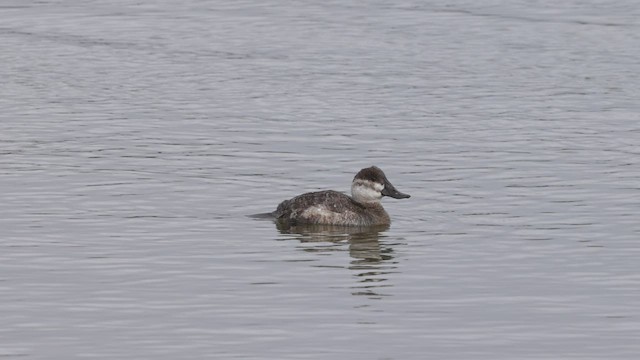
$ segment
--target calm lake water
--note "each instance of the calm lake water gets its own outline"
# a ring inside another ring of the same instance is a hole
[[[372,1],[368,2],[204,1],[7,1],[0,4],[0,358],[34,359],[638,359],[640,347],[640,8],[636,1]],[[270,221],[250,219],[247,215],[274,210],[278,202],[304,192],[325,189],[348,191],[355,172],[375,163],[398,189],[413,196],[406,200],[384,199],[393,222],[390,229],[354,230],[318,228],[277,229]]]

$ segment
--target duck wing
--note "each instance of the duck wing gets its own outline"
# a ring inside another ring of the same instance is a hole
[[[352,213],[362,208],[362,206],[356,202],[350,197],[342,193],[331,190],[325,191],[311,192],[300,195],[280,203],[273,215],[278,219],[300,221],[316,222],[311,216],[320,216],[323,212],[335,214]]]

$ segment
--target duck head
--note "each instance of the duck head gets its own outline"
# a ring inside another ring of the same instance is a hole
[[[352,182],[351,191],[353,199],[360,203],[379,203],[381,198],[384,196],[392,197],[398,199],[408,198],[411,196],[397,190],[389,181],[382,170],[375,166],[362,169],[357,173]]]

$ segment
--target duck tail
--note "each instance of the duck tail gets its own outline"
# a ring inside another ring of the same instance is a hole
[[[248,217],[256,219],[275,219],[277,216],[276,211],[273,212],[263,213],[248,215]]]

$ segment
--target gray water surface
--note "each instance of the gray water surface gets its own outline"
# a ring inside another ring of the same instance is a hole
[[[640,9],[635,1],[496,1],[405,2],[163,1],[69,1],[4,1],[0,11],[0,357],[27,359],[529,359],[637,359],[640,353],[640,49]],[[258,221],[246,215],[274,210],[278,202],[307,191],[331,189],[347,192],[355,172],[374,163],[411,199],[383,201],[394,222],[389,229],[279,228],[269,221]]]

